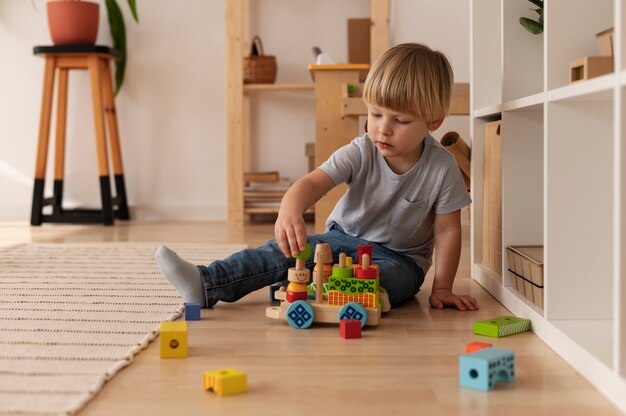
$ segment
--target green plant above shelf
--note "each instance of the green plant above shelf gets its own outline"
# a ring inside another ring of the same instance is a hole
[[[520,17],[519,20],[520,24],[529,32],[533,34],[541,34],[543,31],[543,22],[544,0],[529,0],[533,5],[537,6],[537,9],[533,9],[539,16],[537,20],[535,20],[525,17]]]

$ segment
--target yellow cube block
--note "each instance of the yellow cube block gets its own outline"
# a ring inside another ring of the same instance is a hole
[[[228,395],[246,392],[247,390],[247,376],[245,372],[230,368],[211,371],[205,371],[203,374],[203,386],[205,390],[212,390],[219,396]]]
[[[184,358],[188,356],[188,336],[187,321],[179,321],[175,322],[160,322],[160,354],[161,358]]]

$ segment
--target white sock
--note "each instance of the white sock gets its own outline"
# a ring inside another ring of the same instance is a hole
[[[199,303],[203,309],[206,303],[204,289],[200,270],[193,264],[181,258],[173,251],[163,244],[156,250],[155,257],[157,262],[162,273],[176,289],[182,297],[185,303]]]

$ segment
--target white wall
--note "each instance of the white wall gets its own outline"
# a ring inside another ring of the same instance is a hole
[[[225,35],[224,0],[186,0],[175,4],[165,0],[139,0],[138,4],[140,23],[132,21],[125,1],[120,2],[126,18],[129,54],[125,84],[116,101],[128,195],[133,217],[141,220],[162,219],[226,219]],[[43,74],[43,60],[32,55],[32,46],[50,44],[43,0],[25,1],[0,0],[0,49],[3,53],[0,70],[0,220],[29,220]],[[347,61],[346,18],[367,17],[369,10],[368,0],[252,0],[250,32],[262,36],[267,54],[277,55],[279,82],[311,82],[306,66],[314,60],[310,48],[316,44],[340,62]],[[260,170],[276,170],[293,180],[306,173],[305,143],[314,140],[315,108],[313,94],[284,92],[259,95],[253,98],[252,130],[253,140],[253,168]],[[458,0],[392,0],[391,43],[419,41],[446,52],[452,62],[457,82],[467,82],[469,78],[469,4]],[[70,76],[70,85],[65,205],[99,206],[99,195],[87,74],[75,71]],[[454,129],[469,139],[468,117],[450,117],[436,136]],[[98,44],[110,44],[107,23],[102,13]]]

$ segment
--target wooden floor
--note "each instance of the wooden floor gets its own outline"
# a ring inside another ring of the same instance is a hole
[[[462,260],[454,290],[469,293],[480,301],[481,311],[433,310],[427,305],[432,272],[416,299],[384,315],[380,327],[365,330],[361,339],[343,340],[336,325],[315,326],[307,330],[294,330],[284,322],[265,318],[265,309],[268,305],[268,290],[257,291],[234,304],[219,303],[214,309],[202,311],[202,320],[189,322],[189,359],[159,359],[158,341],[136,356],[132,364],[115,376],[80,414],[85,416],[108,415],[295,415],[414,415],[564,415],[619,415],[618,410],[531,332],[495,340],[472,334],[472,321],[508,314],[505,309],[469,277],[469,226],[465,223]],[[242,242],[255,246],[272,237],[272,223],[248,226],[243,233],[229,234],[225,223],[193,223],[173,222],[155,223],[119,222],[114,227],[61,225],[47,225],[31,228],[27,223],[0,223],[0,243],[39,242],[95,242],[118,241],[154,242]],[[495,346],[515,350],[516,378],[513,384],[500,384],[489,393],[458,388],[458,360],[467,343],[477,340],[492,342]],[[249,391],[242,395],[221,398],[202,389],[202,371],[229,367],[247,371]]]

